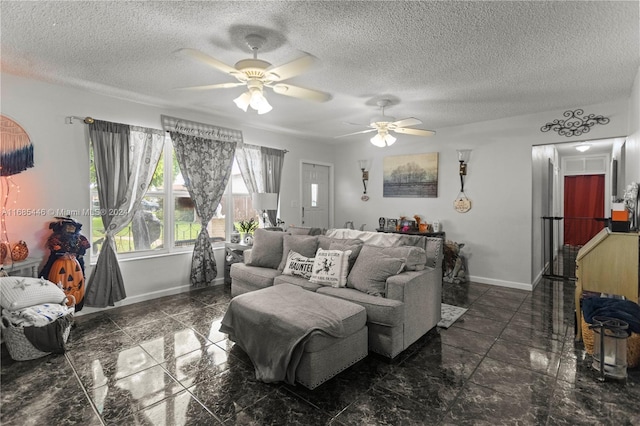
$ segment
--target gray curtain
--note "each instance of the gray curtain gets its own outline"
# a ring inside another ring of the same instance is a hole
[[[114,235],[128,225],[138,208],[151,180],[163,148],[164,131],[135,127],[122,124],[95,120],[89,127],[89,136],[93,149],[99,199],[105,233],[105,240],[96,264],[92,271],[85,294],[85,305],[102,308],[124,299],[126,295],[117,257]]]
[[[265,147],[261,147],[262,163],[262,172],[264,184],[264,192],[269,193],[278,193],[278,203],[279,201],[280,188],[283,164],[286,151]],[[267,214],[269,221],[273,226],[277,226],[277,209],[273,210],[267,210]]]
[[[236,142],[228,142],[204,138],[172,131],[170,133],[179,166],[187,188],[201,222],[201,229],[196,240],[193,253],[190,279],[192,286],[198,287],[211,285],[217,275],[217,268],[207,229],[207,225],[213,216],[225,190],[231,171],[236,146]]]

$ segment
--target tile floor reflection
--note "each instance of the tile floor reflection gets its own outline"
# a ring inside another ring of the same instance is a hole
[[[627,382],[599,382],[581,343],[574,343],[573,283],[544,281],[532,293],[474,283],[444,285],[443,302],[469,309],[450,329],[434,329],[392,361],[373,354],[311,392],[300,385],[267,384],[256,381],[249,358],[217,329],[230,299],[228,288],[220,286],[78,317],[70,337],[67,354],[14,363],[2,347],[0,424],[5,425],[45,424],[52,425],[182,425],[250,424],[315,425],[462,425],[466,424],[509,425],[629,425],[640,424],[640,369],[629,370]]]

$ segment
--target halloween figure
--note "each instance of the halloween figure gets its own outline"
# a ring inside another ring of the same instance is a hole
[[[70,217],[56,217],[57,221],[50,223],[49,228],[53,230],[53,234],[48,239],[46,245],[50,251],[50,255],[46,264],[40,272],[40,276],[47,278],[48,280],[61,286],[65,294],[73,296],[75,300],[75,312],[80,311],[84,304],[85,287],[84,262],[83,256],[90,245],[89,240],[79,233],[82,225]]]

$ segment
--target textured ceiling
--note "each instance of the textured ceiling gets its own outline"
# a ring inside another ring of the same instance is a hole
[[[2,71],[156,105],[182,107],[253,123],[257,127],[325,138],[361,130],[344,122],[366,123],[377,112],[376,99],[387,97],[396,103],[385,112],[397,118],[414,116],[425,123],[419,127],[436,130],[444,127],[556,109],[580,107],[628,96],[640,62],[639,2],[583,1],[363,2],[330,1],[170,2],[96,2],[1,1],[1,63]],[[196,48],[230,65],[252,55],[242,39],[247,33],[257,33],[267,36],[267,43],[257,56],[277,66],[300,56],[302,51],[309,52],[321,60],[315,68],[287,82],[329,92],[334,99],[322,104],[266,93],[275,110],[264,115],[240,111],[231,101],[245,89],[236,88],[202,92],[176,91],[177,87],[232,82],[231,76],[175,53],[180,48]]]

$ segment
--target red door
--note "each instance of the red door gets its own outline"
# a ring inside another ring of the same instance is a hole
[[[603,228],[605,224],[602,220],[595,220],[604,218],[604,175],[580,175],[578,176],[565,176],[564,183],[564,244],[575,246],[583,245],[587,242]]]

